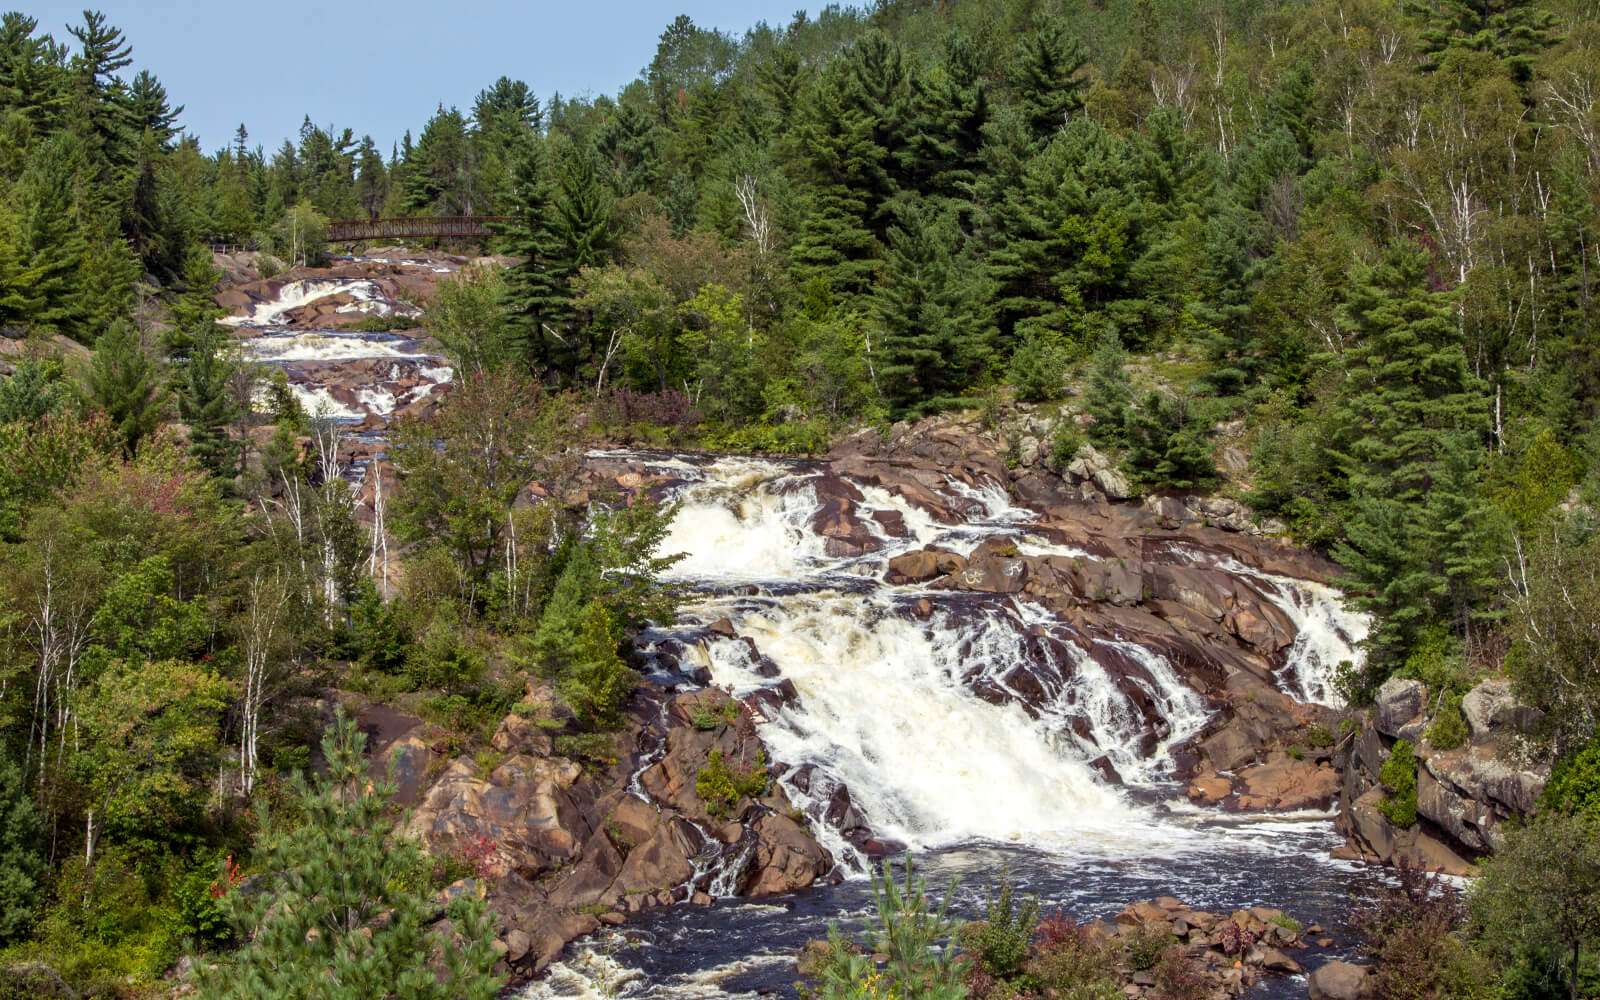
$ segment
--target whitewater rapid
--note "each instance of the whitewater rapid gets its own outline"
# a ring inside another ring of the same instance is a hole
[[[760,732],[791,802],[808,815],[810,831],[841,861],[842,884],[757,903],[725,898],[710,907],[674,906],[579,942],[523,995],[531,1000],[636,998],[707,1000],[793,994],[795,953],[835,922],[848,931],[871,912],[865,861],[852,838],[824,818],[840,787],[872,835],[910,850],[935,889],[958,877],[954,912],[975,919],[1002,873],[1044,905],[1084,919],[1109,915],[1127,902],[1167,894],[1213,910],[1264,903],[1283,907],[1304,922],[1338,923],[1363,872],[1326,855],[1339,842],[1326,815],[1238,816],[1193,807],[1175,782],[1170,748],[1198,732],[1210,718],[1207,703],[1160,654],[1131,642],[1096,639],[1086,651],[1056,614],[1026,599],[884,583],[890,558],[931,544],[966,556],[987,538],[1002,534],[1024,555],[1096,558],[1032,530],[1037,515],[1011,503],[1003,488],[944,483],[941,492],[968,512],[967,523],[948,525],[888,490],[861,484],[856,512],[880,547],[864,556],[833,556],[815,530],[817,469],[795,464],[729,457],[708,464],[683,458],[597,452],[597,458],[627,459],[678,482],[668,491],[680,506],[660,551],[687,554],[666,573],[687,595],[677,633],[686,638],[685,665],[709,669],[711,682],[745,698],[790,682],[797,697],[779,704],[762,699]],[[1304,700],[1335,704],[1333,676],[1341,659],[1359,660],[1366,620],[1345,610],[1330,587],[1244,568],[1196,551],[1192,560],[1246,576],[1300,630],[1276,676],[1281,687]],[[1099,659],[1128,659],[1144,669],[1135,682],[1159,710],[1164,731],[1153,734]],[[1257,986],[1257,997],[1303,996],[1304,985],[1286,979]],[[1008,688],[1015,669],[1026,664],[1034,689],[1026,695]],[[708,636],[705,627],[725,617],[738,638]],[[1122,780],[1114,784],[1092,765],[1102,757]],[[892,536],[882,521],[904,524],[904,537]]]
[[[453,379],[453,371],[447,359],[428,348],[426,341],[400,333],[368,332],[339,329],[303,329],[284,325],[291,311],[338,294],[353,300],[338,307],[337,313],[370,317],[415,317],[421,310],[414,304],[389,298],[377,281],[357,278],[295,279],[284,284],[272,300],[255,304],[220,322],[250,334],[239,341],[245,358],[284,371],[290,391],[307,415],[342,422],[359,422],[370,416],[388,418],[397,411],[428,398]],[[407,263],[373,258],[378,263]],[[453,269],[433,267],[436,272],[447,273]]]
[[[834,557],[812,523],[819,508],[813,470],[771,461],[728,458],[704,466],[664,459],[656,470],[686,481],[674,494],[680,508],[661,550],[687,554],[667,572],[690,595],[684,614],[701,625],[725,618],[760,651],[758,661],[744,641],[711,641],[691,646],[689,657],[738,697],[772,686],[772,670],[795,686],[799,698],[771,710],[761,732],[775,759],[791,766],[785,789],[797,804],[819,818],[835,788],[844,786],[875,836],[924,850],[977,841],[1022,842],[1080,854],[1116,855],[1184,841],[1188,831],[1157,819],[1147,802],[1106,781],[1090,762],[1103,758],[1128,787],[1171,790],[1171,747],[1198,733],[1211,716],[1206,702],[1162,655],[1131,642],[1096,640],[1086,651],[1054,614],[1030,600],[883,584],[889,559],[932,544],[964,555],[997,533],[1013,539],[1021,554],[1094,558],[1080,549],[1055,544],[1029,529],[1037,515],[1013,504],[999,484],[976,488],[951,480],[942,488],[971,513],[963,525],[939,524],[926,510],[880,488],[865,486],[856,512],[881,547],[867,555]],[[1325,586],[1252,571],[1247,574],[1301,631],[1281,670],[1281,683],[1298,698],[1332,704],[1334,671],[1341,659],[1359,660],[1365,621],[1344,609]],[[1130,659],[1144,669],[1133,681],[1157,707],[1163,724],[1156,734],[1099,660],[1104,657]],[[837,831],[813,824],[836,858],[855,856]],[[904,537],[894,537],[873,514],[888,514],[905,526]],[[1018,670],[1026,670],[1028,693],[1011,686]],[[917,601],[928,602],[924,621],[910,611]]]

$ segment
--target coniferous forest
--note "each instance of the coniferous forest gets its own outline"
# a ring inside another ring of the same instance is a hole
[[[518,508],[528,481],[574,482],[585,436],[739,452],[817,454],[844,434],[964,409],[996,422],[1018,404],[1073,414],[1043,447],[1065,458],[1089,441],[1142,491],[1224,489],[1293,540],[1338,562],[1350,606],[1373,616],[1365,663],[1340,677],[1349,705],[1366,706],[1390,676],[1413,677],[1455,704],[1479,677],[1503,672],[1541,717],[1540,740],[1556,760],[1539,827],[1504,851],[1458,913],[1400,911],[1376,938],[1400,954],[1425,933],[1445,942],[1383,982],[1386,997],[1594,996],[1600,903],[1592,821],[1600,813],[1600,194],[1600,6],[1590,0],[881,0],[861,8],[833,6],[735,36],[677,17],[639,77],[613,96],[536,95],[508,68],[467,103],[418,109],[418,127],[386,149],[352,126],[303,123],[297,139],[266,150],[241,126],[225,148],[202,150],[155,74],[127,75],[136,43],[94,11],[58,40],[21,12],[0,20],[0,333],[11,346],[0,382],[0,951],[0,998],[68,985],[80,996],[165,995],[182,957],[206,996],[493,996],[482,903],[451,902],[452,932],[466,937],[444,986],[408,965],[440,929],[419,901],[473,868],[384,842],[384,808],[349,722],[318,717],[319,690],[411,697],[424,716],[462,734],[493,729],[539,672],[571,710],[564,751],[601,759],[632,685],[629,641],[645,622],[672,619],[672,595],[657,582],[671,505]],[[508,261],[444,286],[422,323],[454,358],[459,384],[434,419],[391,430],[409,479],[389,516],[409,569],[398,597],[373,586],[373,542],[350,517],[350,488],[326,462],[332,434],[229,346],[211,247],[250,245],[270,269],[324,263],[329,221],[429,215],[502,217],[478,252]],[[1562,866],[1572,918],[1510,917],[1524,879]],[[335,923],[308,935],[293,904],[343,893]],[[278,895],[227,890],[284,869],[302,873]],[[382,946],[340,944],[381,912],[393,932]],[[345,992],[307,992],[328,967],[346,968]],[[1249,461],[1230,487],[1217,466],[1224,445]]]

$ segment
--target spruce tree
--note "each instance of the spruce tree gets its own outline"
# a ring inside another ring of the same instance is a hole
[[[226,334],[213,325],[204,329],[196,339],[178,382],[176,397],[180,418],[189,425],[189,450],[215,475],[224,479],[233,477],[238,467],[239,449],[229,437],[228,427],[235,414],[230,391],[233,368],[225,354]]]
[[[555,205],[556,209],[555,234],[563,241],[565,254],[574,269],[599,266],[609,262],[613,242],[612,223],[612,204],[609,194],[600,182],[593,153],[587,146],[574,143],[567,146],[562,156]]]
[[[28,310],[27,324],[33,328],[62,333],[84,342],[92,335],[85,327],[84,290],[80,272],[89,249],[77,221],[78,214],[73,195],[74,178],[82,161],[80,147],[70,135],[60,134],[36,146],[12,194],[19,209],[15,244],[28,272],[37,276],[30,286],[29,297],[36,304]]]
[[[1101,447],[1119,446],[1127,441],[1125,428],[1132,400],[1132,389],[1125,369],[1126,355],[1119,338],[1113,333],[1106,333],[1099,339],[1091,363],[1090,379],[1085,394],[1085,410],[1094,420],[1088,432],[1092,442]]]
[[[906,186],[922,198],[955,198],[970,194],[980,167],[979,153],[990,109],[985,81],[976,46],[963,34],[947,35],[939,60],[929,71],[912,75],[908,116],[912,125],[898,158]]]
[[[43,827],[19,768],[7,759],[3,745],[0,745],[0,947],[22,940],[32,927],[42,895],[48,870],[41,852]]]
[[[322,742],[328,772],[309,780],[297,773],[291,781],[297,821],[265,816],[257,842],[257,862],[265,873],[258,890],[226,892],[219,902],[244,945],[223,964],[200,975],[200,996],[206,1000],[370,1000],[375,997],[405,997],[417,1000],[491,1000],[502,983],[491,971],[496,958],[492,926],[483,903],[472,893],[460,893],[446,908],[447,921],[435,922],[437,905],[416,881],[425,868],[416,845],[392,835],[393,821],[388,809],[394,786],[385,780],[372,780],[363,752],[366,737],[342,710]]]
[[[1504,62],[1513,80],[1524,86],[1531,82],[1534,58],[1558,40],[1555,14],[1531,0],[1411,0],[1404,6],[1422,24],[1418,49],[1423,58],[1423,69],[1430,72],[1438,69],[1445,54],[1455,47],[1489,53]]]
[[[96,341],[94,357],[86,379],[90,401],[105,411],[121,441],[125,454],[131,457],[142,440],[156,428],[165,413],[166,392],[161,382],[157,366],[141,342],[138,334],[126,320],[118,320]]]
[[[986,310],[992,294],[969,248],[964,248],[954,213],[949,210],[931,219],[909,208],[902,216],[902,226],[891,229],[884,271],[872,301],[872,312],[880,333],[874,351],[877,381],[887,403],[897,415],[906,415],[925,403],[939,404],[960,396],[975,383],[992,359],[992,332]]]
[[[544,373],[563,360],[565,328],[572,315],[570,277],[577,272],[558,229],[556,220],[554,170],[547,146],[537,145],[516,162],[514,178],[514,220],[504,231],[510,253],[521,260],[506,271],[504,301],[513,337],[529,371]]]
[[[1412,251],[1394,250],[1378,265],[1358,270],[1340,319],[1357,343],[1340,359],[1347,373],[1330,411],[1331,438],[1327,445],[1347,483],[1353,503],[1346,525],[1347,541],[1334,548],[1334,556],[1348,569],[1353,605],[1376,616],[1369,642],[1373,669],[1381,672],[1399,663],[1424,626],[1452,614],[1451,588],[1471,585],[1482,569],[1469,553],[1441,543],[1439,520],[1467,526],[1478,520],[1474,478],[1457,465],[1463,459],[1475,465],[1487,416],[1483,384],[1469,370],[1449,298],[1426,289],[1426,258]]]
[[[1199,338],[1205,345],[1212,368],[1203,376],[1202,385],[1211,394],[1224,397],[1241,395],[1254,386],[1262,363],[1262,346],[1251,315],[1250,284],[1258,269],[1252,259],[1252,240],[1244,210],[1227,204],[1206,223],[1205,249],[1199,275],[1205,293],[1190,304],[1190,315],[1197,325]]]

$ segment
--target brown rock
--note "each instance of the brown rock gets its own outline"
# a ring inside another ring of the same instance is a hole
[[[1368,971],[1366,967],[1338,961],[1334,961],[1321,966],[1308,976],[1307,983],[1310,1000],[1361,1000],[1369,994],[1370,988],[1367,981]]]
[[[755,897],[791,891],[808,886],[832,869],[833,861],[830,855],[792,819],[776,813],[767,813],[756,820],[752,828],[758,840],[754,864],[754,873],[746,893]]]
[[[905,553],[894,557],[889,560],[885,581],[894,585],[925,581],[933,578],[940,573],[938,567],[940,553],[931,549]]]

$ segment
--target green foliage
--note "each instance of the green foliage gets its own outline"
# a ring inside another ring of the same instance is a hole
[[[1575,751],[1562,756],[1554,765],[1543,793],[1542,809],[1600,820],[1600,736],[1591,740]]]
[[[1037,331],[1028,334],[1012,356],[1010,367],[1010,376],[1019,402],[1041,402],[1057,398],[1062,394],[1064,373],[1070,357],[1070,350],[1049,332]]]
[[[986,901],[984,922],[966,924],[961,935],[962,946],[973,958],[978,969],[998,979],[1008,979],[1019,975],[1028,956],[1039,914],[1039,902],[1035,896],[1026,897],[1018,907],[1014,898],[1016,888],[1008,876],[1001,881],[997,895]]]
[[[614,617],[602,603],[590,603],[580,612],[572,632],[568,634],[566,647],[559,655],[560,664],[559,691],[584,727],[592,731],[611,730],[621,725],[623,705],[637,683],[638,677],[622,660],[618,653],[621,636]],[[548,618],[541,630],[559,628],[563,624]]]
[[[466,893],[447,906],[448,923],[432,923],[434,905],[424,889],[406,889],[409,873],[421,867],[416,846],[392,839],[386,811],[390,789],[384,782],[369,782],[363,753],[364,736],[342,712],[322,743],[329,774],[309,780],[297,774],[292,782],[300,825],[291,827],[265,816],[257,845],[257,864],[264,873],[258,891],[226,893],[222,906],[243,945],[215,970],[199,975],[201,998],[297,998],[312,995],[353,1000],[395,994],[425,998],[492,998],[501,984],[494,974],[493,930],[482,902]]]
[[[383,600],[370,580],[362,580],[360,590],[360,596],[352,611],[354,625],[359,648],[359,657],[363,665],[389,673],[397,672],[409,660],[412,643],[410,632],[395,604]]]
[[[1466,743],[1469,733],[1465,718],[1461,710],[1462,695],[1448,695],[1440,702],[1437,714],[1427,733],[1427,740],[1435,750],[1448,750],[1458,748]]]
[[[758,798],[767,792],[768,776],[764,755],[758,752],[755,762],[747,767],[729,767],[720,749],[712,749],[708,755],[707,762],[696,774],[696,792],[711,816],[718,819],[731,818],[733,809],[742,798]]]
[[[478,372],[498,370],[519,360],[518,349],[511,332],[505,302],[507,292],[505,279],[498,270],[465,270],[458,278],[441,283],[427,309],[426,327],[429,334],[439,341],[457,369]]]
[[[1380,779],[1385,792],[1379,808],[1390,821],[1399,827],[1412,827],[1417,821],[1417,761],[1412,744],[1406,740],[1398,740],[1380,770]]]
[[[404,673],[414,688],[440,689],[448,696],[474,684],[483,675],[485,668],[484,658],[471,646],[459,617],[455,612],[437,613],[418,643],[411,647],[405,658]]]
[[[1207,428],[1204,421],[1194,411],[1192,401],[1182,396],[1170,397],[1160,393],[1149,393],[1139,408],[1128,412],[1125,423],[1125,435],[1129,450],[1125,463],[1126,468],[1139,479],[1154,486],[1184,489],[1206,486],[1215,481],[1216,473],[1211,457],[1211,447],[1205,438]]]
[[[818,421],[804,420],[774,424],[765,422],[711,429],[701,437],[702,446],[736,453],[810,456],[826,453],[831,443],[831,436],[826,425]]]
[[[106,413],[121,441],[124,453],[131,456],[142,440],[154,430],[165,414],[166,394],[155,363],[130,323],[119,319],[95,343],[94,360],[86,379],[91,401]]]
[[[401,489],[394,501],[394,525],[402,539],[438,545],[448,552],[478,596],[492,569],[506,561],[507,547],[518,545],[511,536],[513,503],[528,483],[538,479],[561,488],[575,467],[570,428],[572,405],[570,399],[546,393],[538,383],[507,368],[466,374],[430,419],[397,421],[392,430],[391,456],[400,475]]]
[[[1594,610],[1600,607],[1600,534],[1588,537],[1541,539],[1526,556],[1526,573],[1512,602],[1510,621],[1512,644],[1504,662],[1519,697],[1546,713],[1548,730],[1559,750],[1584,744],[1592,738],[1596,718],[1600,718],[1600,617]]]
[[[1579,997],[1579,975],[1584,950],[1600,946],[1600,837],[1591,817],[1542,812],[1525,827],[1510,832],[1493,857],[1485,860],[1481,877],[1472,886],[1469,897],[1472,934],[1479,945],[1508,974],[1521,969],[1541,971],[1547,980],[1565,978],[1571,1000]]]
[[[1085,410],[1094,421],[1089,427],[1089,437],[1097,445],[1103,447],[1120,445],[1126,442],[1126,426],[1132,400],[1132,390],[1125,370],[1126,356],[1119,339],[1113,332],[1102,336],[1096,346],[1091,363],[1090,381],[1084,397]]]
[[[195,338],[176,387],[176,399],[179,416],[189,426],[190,451],[216,476],[227,478],[236,473],[241,449],[230,440],[228,426],[236,416],[230,390],[234,367],[224,353],[225,334],[216,326],[208,324]]]
[[[14,943],[29,932],[37,915],[37,908],[43,897],[47,869],[42,851],[44,828],[24,783],[20,769],[11,763],[0,748],[0,947]]]
[[[33,424],[46,416],[60,411],[72,396],[70,384],[65,378],[61,364],[56,361],[43,361],[29,358],[16,364],[11,374],[0,382],[0,424],[19,422]]]
[[[962,978],[967,963],[947,944],[960,933],[961,924],[946,915],[954,884],[941,904],[928,897],[923,879],[916,877],[908,857],[904,884],[896,882],[886,858],[881,871],[873,873],[874,917],[863,926],[864,948],[852,947],[837,926],[829,926],[829,954],[819,970],[816,995],[824,1000],[866,1000],[893,996],[907,1000],[958,1000],[967,994]],[[874,968],[873,954],[886,956],[880,967]]]
[[[1130,968],[1137,970],[1148,970],[1154,968],[1175,941],[1171,933],[1166,929],[1155,922],[1144,922],[1133,934],[1125,936],[1121,941],[1125,958]]]

